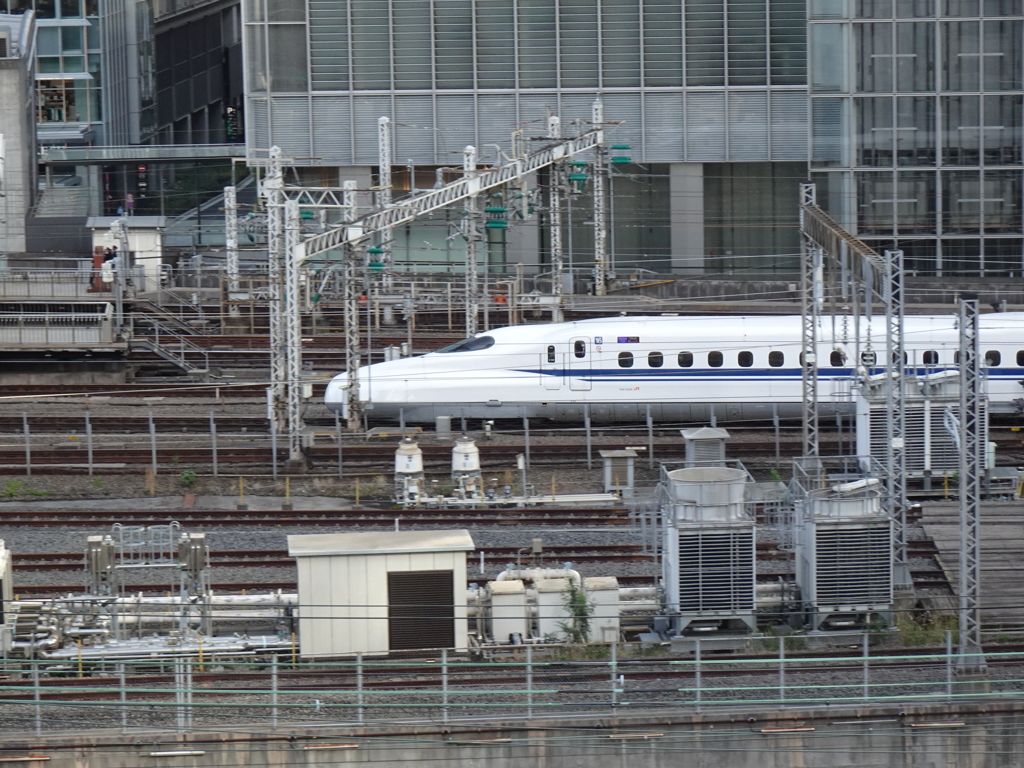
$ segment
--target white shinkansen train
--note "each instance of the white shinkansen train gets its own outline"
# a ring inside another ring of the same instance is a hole
[[[631,422],[644,420],[648,405],[653,418],[663,421],[708,421],[713,407],[716,420],[771,419],[774,404],[782,417],[798,416],[801,409],[801,318],[797,316],[659,316],[606,318],[554,324],[524,325],[494,329],[425,355],[364,366],[359,373],[359,396],[372,420],[404,419],[406,423],[431,422],[437,416],[480,418],[540,417],[560,421],[582,421],[586,403],[595,422]],[[990,412],[1021,412],[1024,401],[1024,312],[981,315],[979,334]],[[824,413],[837,408],[852,409],[848,396],[855,352],[853,318],[827,319],[818,330],[819,407]],[[957,369],[959,341],[955,315],[905,317],[904,332],[908,372],[923,373]],[[875,317],[870,325],[872,353],[867,350],[868,321],[862,320],[861,364],[876,374],[885,354],[884,319]],[[344,374],[329,382],[324,401],[331,410],[346,412],[346,382]]]

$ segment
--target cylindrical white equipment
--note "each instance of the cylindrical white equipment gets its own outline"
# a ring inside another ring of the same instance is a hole
[[[669,485],[668,491],[673,503],[676,519],[681,522],[723,522],[747,519],[744,505],[747,476],[743,470],[726,467],[695,467],[668,471]]]
[[[456,442],[452,450],[452,476],[456,477],[470,473],[479,475],[481,471],[480,464],[480,452],[473,439],[463,435]]]
[[[423,458],[422,449],[410,438],[404,438],[395,453],[395,471],[396,477],[417,475],[422,476],[423,472]]]

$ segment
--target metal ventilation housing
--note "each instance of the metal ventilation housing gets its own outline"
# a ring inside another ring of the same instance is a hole
[[[676,635],[701,631],[747,630],[755,628],[756,587],[755,576],[755,525],[747,511],[745,497],[748,475],[744,470],[727,467],[694,467],[668,472],[665,478],[670,507],[665,512],[663,567],[667,606]]]
[[[797,529],[797,580],[812,629],[845,629],[864,626],[875,614],[887,619],[893,602],[892,521],[882,508],[880,483],[872,478],[812,492],[804,500]]]

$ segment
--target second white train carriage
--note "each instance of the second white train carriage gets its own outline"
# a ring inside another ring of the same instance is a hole
[[[586,404],[595,423],[643,421],[648,408],[658,421],[708,421],[713,408],[716,420],[770,419],[775,406],[782,417],[799,415],[801,406],[800,316],[660,316],[603,318],[574,322],[497,328],[425,355],[361,367],[358,393],[371,420],[403,419],[408,423],[432,422],[437,416],[484,418],[536,417],[562,421],[582,421]],[[1024,394],[1024,312],[981,315],[979,332],[991,412],[1020,412]],[[853,320],[840,318],[824,322],[818,333],[819,402],[822,410],[851,409],[849,390],[855,352]],[[955,315],[906,316],[904,328],[908,368],[923,373],[957,368],[959,341]],[[861,322],[863,363],[876,372],[885,353],[884,320],[876,317],[871,325],[871,357],[867,357],[866,321]],[[329,409],[346,412],[346,380],[343,374],[331,380],[324,399]]]

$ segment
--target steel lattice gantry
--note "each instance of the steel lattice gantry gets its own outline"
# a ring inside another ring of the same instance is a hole
[[[980,552],[979,529],[981,486],[981,477],[984,465],[984,437],[987,433],[983,421],[978,328],[978,300],[975,296],[970,298],[961,298],[959,312],[960,338],[960,418],[959,429],[960,455],[960,528],[959,627],[960,667],[966,670],[980,670],[986,666],[982,652],[980,614]]]
[[[893,542],[896,584],[903,586],[910,584],[906,550],[905,514],[906,507],[904,453],[905,425],[903,402],[904,377],[903,294],[903,251],[888,251],[880,255],[837,223],[817,205],[815,184],[802,184],[800,224],[802,236],[802,318],[803,448],[804,456],[819,458],[818,422],[817,330],[825,301],[825,284],[827,275],[838,274],[842,282],[841,295],[851,302],[857,358],[852,367],[873,367],[878,363],[871,347],[872,304],[878,299],[884,307],[886,345],[884,367],[887,382],[886,459],[887,503],[893,518]],[[865,350],[861,352],[859,339],[867,339]],[[861,332],[861,322],[867,322],[866,334]],[[859,306],[862,294],[864,311]]]
[[[263,190],[268,213],[268,264],[270,271],[270,299],[272,378],[270,401],[276,425],[288,435],[289,459],[302,459],[301,335],[298,269],[306,260],[331,251],[341,251],[344,280],[344,314],[346,339],[347,427],[359,430],[362,413],[357,383],[360,355],[359,303],[366,246],[377,237],[383,248],[390,245],[390,231],[426,214],[459,202],[466,202],[471,224],[475,223],[471,204],[480,193],[520,180],[552,164],[598,148],[604,140],[601,122],[597,122],[575,138],[550,139],[547,146],[536,152],[512,157],[504,165],[487,170],[477,170],[475,148],[466,147],[462,178],[437,188],[396,202],[390,199],[390,190],[376,197],[379,210],[361,217],[355,217],[355,182],[346,182],[343,188],[286,187],[283,182],[280,150],[271,148]],[[298,206],[342,209],[342,223],[320,233],[304,237],[299,228]],[[472,329],[477,301],[475,260],[467,265],[467,327]],[[379,123],[382,161],[390,156],[390,128],[383,117]],[[601,114],[598,102],[594,113],[599,118]]]

